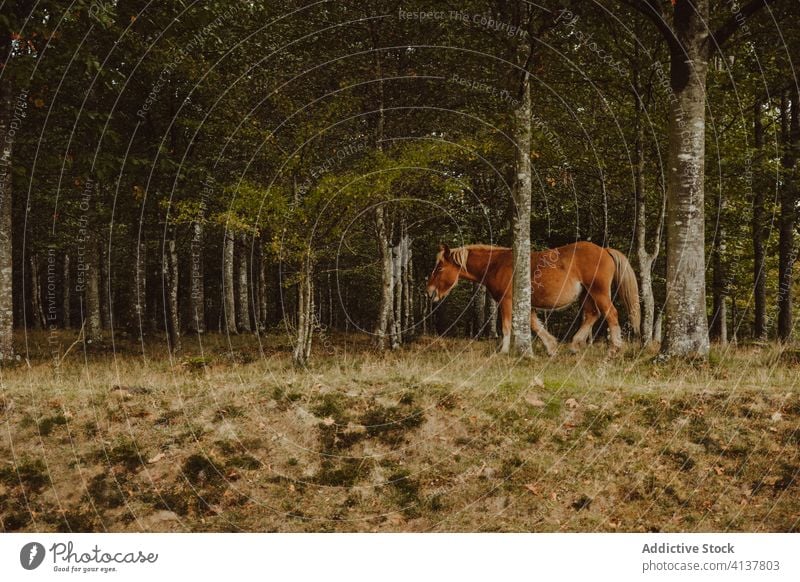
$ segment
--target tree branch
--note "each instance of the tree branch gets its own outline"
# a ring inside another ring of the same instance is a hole
[[[774,0],[752,0],[740,9],[737,13],[732,16],[719,28],[712,35],[710,38],[718,50],[734,34],[738,31],[748,18]]]
[[[679,48],[678,42],[675,36],[674,32],[667,19],[667,15],[661,10],[660,6],[656,0],[619,0],[624,4],[632,8],[647,17],[657,28],[671,49]]]

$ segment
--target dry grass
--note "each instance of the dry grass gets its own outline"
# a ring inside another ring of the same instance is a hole
[[[130,340],[71,354],[57,371],[53,365],[47,336],[28,335],[29,363],[1,370],[0,419],[0,530],[11,531],[798,531],[800,520],[800,402],[797,354],[770,347],[742,347],[714,353],[708,364],[654,363],[651,354],[631,350],[611,361],[600,344],[579,355],[568,354],[522,362],[495,354],[492,343],[425,338],[395,354],[372,354],[363,337],[328,338],[309,370],[292,369],[284,339],[204,337],[204,350],[189,339],[184,357],[170,361],[158,340],[149,343],[145,358]]]

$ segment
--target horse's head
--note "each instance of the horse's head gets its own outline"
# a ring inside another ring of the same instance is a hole
[[[428,280],[426,291],[427,295],[435,302],[445,298],[456,284],[458,281],[461,268],[452,260],[451,251],[447,245],[440,245],[438,254],[436,264]]]

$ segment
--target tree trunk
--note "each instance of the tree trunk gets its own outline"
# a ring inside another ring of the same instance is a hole
[[[259,241],[257,258],[258,260],[258,320],[257,325],[259,330],[266,330],[268,319],[267,268],[263,250],[263,242]]]
[[[134,313],[135,325],[138,326],[140,339],[142,341],[147,315],[146,307],[147,299],[147,285],[146,244],[144,240],[139,240],[137,246],[137,253],[135,265],[135,296]]]
[[[225,329],[227,333],[234,334],[238,333],[236,325],[236,315],[234,285],[235,242],[234,234],[230,231],[226,230],[224,236],[223,263],[223,278],[222,285],[224,300],[224,317]]]
[[[717,198],[717,230],[713,245],[713,265],[712,314],[711,336],[723,345],[727,344],[727,313],[726,304],[727,290],[725,258],[726,249],[725,230],[725,211],[726,205],[723,193],[719,191]]]
[[[705,302],[704,195],[705,111],[708,44],[708,0],[677,0],[674,11],[674,32],[679,46],[672,49],[670,75],[673,97],[670,103],[667,202],[667,232],[665,334],[662,351],[666,356],[706,357],[709,350],[708,328]]]
[[[14,359],[13,336],[14,315],[13,310],[13,264],[12,241],[12,156],[14,139],[10,132],[13,113],[13,106],[10,82],[4,78],[0,84],[0,359]],[[7,63],[10,44],[10,40],[3,34],[0,38],[0,62]]]
[[[404,290],[404,321],[403,326],[409,336],[416,335],[414,324],[413,309],[414,311],[413,289],[414,283],[413,260],[410,242],[407,251],[408,254],[407,265],[405,272],[405,277],[403,286]]]
[[[782,185],[780,193],[778,307],[778,338],[785,343],[791,340],[793,330],[792,303],[793,268],[796,258],[794,235],[796,221],[797,187],[794,174],[800,143],[800,117],[798,113],[800,106],[800,95],[796,90],[791,97],[791,114],[788,110],[789,95],[785,93],[782,99],[782,131],[784,139],[784,153],[782,157]],[[791,118],[787,124],[787,117]]]
[[[168,326],[167,324],[170,351],[174,354],[180,353],[182,349],[180,323],[179,298],[179,261],[176,242],[173,234],[171,238],[168,240],[166,256],[164,258],[165,279],[167,287],[167,298]]]
[[[751,228],[754,259],[753,270],[754,286],[754,322],[753,335],[756,340],[763,341],[767,339],[766,318],[766,267],[764,241],[765,194],[759,176],[763,144],[762,105],[759,101],[754,106],[754,134],[755,160],[751,162],[753,193],[753,204]]]
[[[313,267],[310,257],[306,257],[301,268],[298,284],[298,310],[296,343],[293,352],[293,361],[296,366],[307,366],[310,356],[314,324],[313,277]]]
[[[237,321],[238,327],[241,332],[251,332],[252,330],[250,319],[250,303],[248,263],[248,252],[246,236],[242,235],[240,239],[237,252],[238,258],[237,262],[238,278],[238,298],[239,308],[237,314]]]
[[[487,321],[486,336],[491,339],[498,339],[498,304],[489,293],[485,293],[486,305],[486,317]]]
[[[204,269],[204,228],[202,219],[193,223],[193,234],[190,247],[191,251],[191,264],[190,269],[191,273],[190,298],[190,315],[188,328],[190,332],[201,334],[206,331],[205,314]]]
[[[381,267],[381,287],[377,319],[374,333],[376,346],[380,350],[386,349],[386,341],[387,335],[390,331],[392,311],[393,289],[394,285],[393,278],[393,266],[391,249],[389,245],[383,205],[378,205],[375,209],[375,218],[376,236]]]
[[[112,325],[112,290],[110,282],[110,270],[109,247],[106,243],[105,239],[101,238],[99,255],[100,263],[100,288],[101,322],[104,330],[110,329]]]
[[[512,192],[513,203],[512,226],[512,251],[514,263],[512,289],[513,297],[511,331],[512,349],[517,355],[532,355],[531,317],[530,224],[532,183],[530,155],[532,134],[531,123],[531,98],[530,75],[525,71],[522,86],[520,104],[514,111],[514,142],[516,149],[515,177]]]
[[[65,252],[63,257],[62,274],[62,287],[63,291],[62,304],[62,327],[65,329],[69,329],[71,325],[71,309],[70,305],[71,297],[70,259],[70,255]]]
[[[475,282],[473,289],[473,328],[473,337],[479,338],[484,336],[486,331],[486,287],[479,282]]]
[[[85,286],[85,338],[89,343],[102,341],[102,328],[100,288],[100,243],[91,233],[86,241]]]
[[[42,289],[40,275],[40,265],[38,255],[34,253],[30,255],[29,259],[30,267],[30,286],[31,308],[31,316],[30,320],[34,329],[43,329],[46,325],[42,303]]]
[[[641,309],[642,314],[640,330],[643,345],[647,345],[653,341],[655,308],[652,278],[653,267],[660,251],[665,209],[665,198],[662,188],[661,208],[655,236],[652,242],[652,252],[648,252],[646,236],[647,230],[647,204],[645,184],[644,130],[641,118],[644,111],[639,83],[638,71],[634,72],[636,114],[635,121],[634,166],[634,192],[636,204],[636,219],[635,226],[636,246],[640,285]]]

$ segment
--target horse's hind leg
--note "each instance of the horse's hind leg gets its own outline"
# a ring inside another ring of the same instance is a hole
[[[550,356],[554,356],[556,353],[558,345],[558,340],[548,332],[537,316],[534,310],[531,311],[531,327],[544,344],[547,351]]]
[[[584,299],[582,307],[583,313],[583,320],[581,325],[577,332],[575,333],[571,342],[570,348],[574,353],[586,346],[588,340],[591,336],[593,326],[599,318],[599,311],[591,295],[587,293]]]
[[[612,346],[612,351],[616,351],[622,347],[622,338],[621,329],[619,325],[618,313],[611,300],[608,291],[604,292],[592,292],[592,298],[599,311],[605,318],[608,324],[610,333],[610,338]]]

